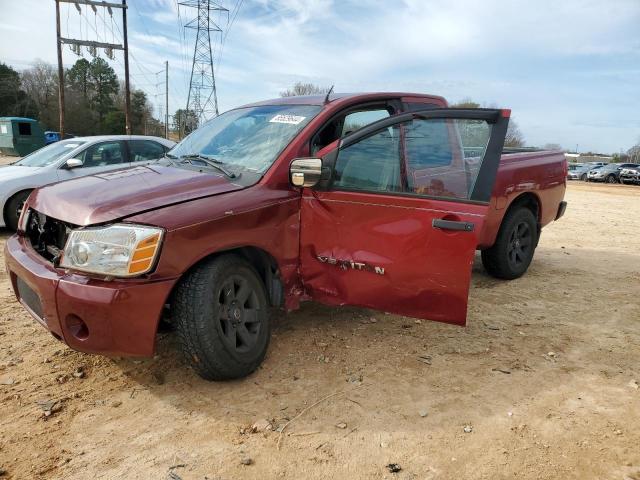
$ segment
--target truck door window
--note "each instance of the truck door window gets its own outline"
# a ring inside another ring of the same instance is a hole
[[[354,131],[381,119],[389,117],[389,112],[385,109],[378,109],[372,110],[359,111],[350,113],[345,116],[340,137],[343,137]]]
[[[334,189],[358,190],[386,192],[397,192],[401,190],[399,126],[395,126],[383,130],[343,149],[341,149],[336,160],[333,185]]]
[[[389,117],[392,113],[389,109],[389,107],[379,107],[371,108],[356,111],[352,110],[346,114],[340,115],[334,118],[327,124],[312,138],[311,145],[311,154],[313,155],[322,148],[358,129],[384,118]]]
[[[405,157],[409,192],[429,196],[460,199],[469,199],[491,134],[491,126],[483,120],[457,119],[435,119],[415,119],[411,122],[404,124],[405,148]]]

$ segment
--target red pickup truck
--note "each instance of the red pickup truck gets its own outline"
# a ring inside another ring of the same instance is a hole
[[[187,360],[203,378],[219,380],[246,376],[264,360],[270,337],[269,307],[296,309],[301,301],[312,300],[332,305],[355,305],[464,326],[474,251],[481,249],[484,266],[491,275],[509,280],[523,275],[531,262],[542,227],[560,217],[565,211],[566,163],[561,152],[502,153],[510,111],[495,109],[450,109],[442,97],[400,93],[363,94],[282,98],[245,106],[224,113],[197,129],[157,162],[54,184],[35,190],[24,206],[17,234],[6,240],[5,261],[17,298],[31,314],[57,338],[77,350],[108,355],[152,356],[157,328],[163,315],[174,325]]]

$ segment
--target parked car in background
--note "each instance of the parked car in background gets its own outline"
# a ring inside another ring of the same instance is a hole
[[[37,120],[20,117],[0,117],[0,153],[11,156],[25,156],[39,149],[45,145],[45,136]]]
[[[588,172],[595,167],[591,164],[585,164],[581,166],[572,170],[569,170],[567,174],[567,180],[580,180],[585,181],[587,180]]]
[[[621,170],[619,177],[620,182],[626,184],[640,184],[640,164],[632,167],[626,167]]]
[[[584,166],[586,164],[582,163],[568,163],[568,171],[573,171],[578,169]]]
[[[6,226],[13,230],[17,228],[18,220],[23,204],[33,189],[40,186],[65,180],[139,164],[163,157],[175,143],[160,137],[115,135],[117,136],[106,136],[81,137],[57,142],[42,148],[10,165],[0,167],[0,227]]]
[[[567,165],[563,152],[542,151],[502,154],[510,111],[494,109],[448,109],[444,98],[417,94],[375,93],[278,98],[235,109],[216,117],[193,132],[160,161],[150,165],[76,179],[37,189],[26,202],[17,234],[7,240],[5,248],[7,271],[17,297],[32,315],[57,338],[81,351],[111,355],[152,356],[161,312],[175,324],[186,359],[202,377],[216,380],[243,377],[260,366],[270,341],[270,308],[297,309],[301,301],[313,300],[330,305],[351,305],[460,325],[465,325],[472,263],[477,248],[487,271],[496,278],[513,279],[524,274],[531,263],[542,227],[564,215]]]
[[[592,169],[587,173],[587,181],[595,182],[618,183],[620,182],[620,172],[625,168],[632,168],[638,166],[637,164],[627,163],[622,164],[616,163],[611,163],[598,168]]]

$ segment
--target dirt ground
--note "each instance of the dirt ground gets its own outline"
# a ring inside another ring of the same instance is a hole
[[[567,216],[544,230],[532,267],[525,277],[507,283],[486,276],[477,257],[474,268],[467,328],[462,328],[353,308],[329,308],[309,303],[296,313],[276,317],[272,342],[264,366],[247,379],[225,383],[203,382],[182,363],[172,333],[160,334],[157,358],[148,360],[110,359],[73,352],[37,325],[13,298],[3,269],[0,288],[0,464],[5,479],[268,479],[374,478],[403,479],[550,479],[640,479],[640,187],[574,184],[567,191]],[[250,432],[252,424],[264,420],[285,431]],[[57,401],[51,416],[44,417],[42,403]],[[390,473],[389,463],[399,464],[400,472]]]

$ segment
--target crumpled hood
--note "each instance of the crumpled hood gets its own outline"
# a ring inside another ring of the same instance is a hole
[[[83,226],[107,222],[135,214],[181,202],[242,189],[241,185],[235,184],[223,177],[209,172],[205,173],[172,167],[156,165],[148,165],[97,174],[54,184],[38,189],[30,199],[29,203],[32,208],[48,216],[70,223]]]

